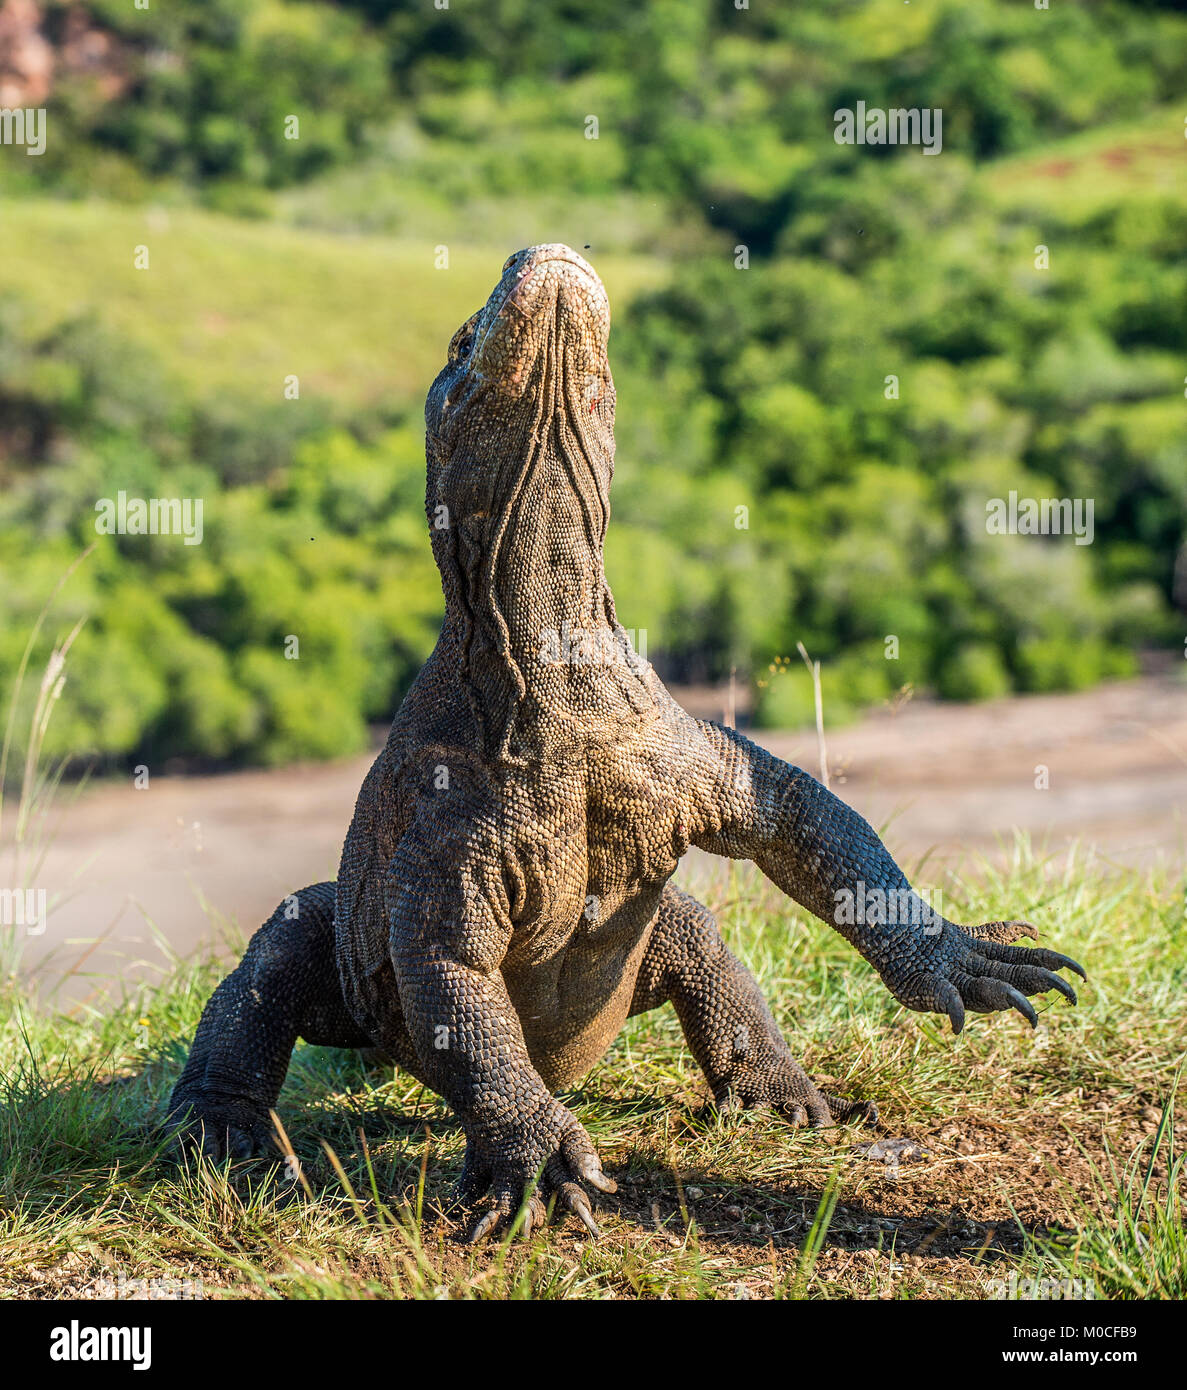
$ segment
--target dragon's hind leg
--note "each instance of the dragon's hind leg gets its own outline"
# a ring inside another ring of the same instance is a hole
[[[795,1125],[807,1123],[814,1127],[851,1120],[877,1121],[877,1110],[872,1102],[853,1102],[818,1090],[793,1058],[752,975],[728,950],[711,912],[691,896],[669,885],[665,890],[637,981],[631,1009],[632,1016],[672,1001],[689,1045],[706,1076],[718,1107],[771,1107]]]
[[[170,1099],[167,1122],[181,1143],[190,1143],[212,1158],[239,1158],[268,1150],[272,1127],[269,1112],[276,1104],[295,1040],[336,1047],[368,1047],[371,1041],[352,1019],[343,1000],[335,959],[333,882],[308,886],[285,900],[254,935],[238,968],[220,984],[203,1012],[188,1061]]]

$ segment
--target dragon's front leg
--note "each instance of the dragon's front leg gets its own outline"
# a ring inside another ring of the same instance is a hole
[[[1082,967],[1068,957],[1041,947],[1017,946],[1017,937],[1036,933],[1027,923],[1009,922],[967,927],[948,921],[915,892],[868,822],[806,773],[779,760],[735,732],[706,722],[700,726],[713,753],[711,814],[695,841],[704,849],[731,857],[752,859],[778,887],[842,934],[876,969],[895,998],[912,1010],[945,1013],[958,1033],[967,1013],[1017,1009],[1034,1027],[1038,1017],[1027,997],[1056,989],[1075,1004],[1075,990],[1054,971],[1067,968],[1086,978]]]
[[[545,1222],[548,1199],[576,1215],[593,1235],[598,1235],[586,1186],[612,1194],[617,1185],[605,1175],[591,1139],[576,1117],[550,1093],[529,1057],[520,1020],[508,994],[500,968],[512,932],[496,853],[483,854],[482,830],[456,824],[434,835],[409,835],[392,861],[389,874],[390,948],[398,982],[401,1011],[426,1081],[451,1104],[466,1131],[467,1149],[457,1197],[476,1213],[469,1239],[477,1243],[524,1211],[524,1235]]]

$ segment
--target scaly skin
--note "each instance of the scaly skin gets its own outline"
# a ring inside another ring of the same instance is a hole
[[[619,626],[602,565],[614,447],[614,390],[607,357],[609,302],[595,271],[568,247],[548,244],[512,255],[488,303],[459,330],[426,402],[427,518],[447,604],[442,632],[362,787],[336,881],[301,890],[297,917],[279,908],[206,1008],[189,1062],[169,1104],[172,1125],[215,1155],[249,1153],[263,1144],[294,1040],[378,1048],[449,1101],[468,1136],[461,1195],[477,1212],[474,1239],[511,1220],[527,1198],[526,1229],[542,1221],[550,1197],[596,1232],[587,1188],[614,1191],[586,1131],[554,1095],[601,1058],[627,1017],[671,1001],[719,1105],[770,1105],[795,1125],[875,1117],[874,1107],[819,1093],[794,1061],[751,975],[727,950],[709,912],[667,883],[688,846],[755,862],[788,895],[839,930],[876,969],[894,996],[912,1010],[945,1012],[958,1032],[966,1012],[1016,1008],[1035,1023],[1027,995],[1070,988],[1053,970],[1080,967],[1052,951],[1013,944],[1035,929],[1017,921],[967,929],[931,914],[864,819],[810,777],[730,730],[685,714]],[[846,893],[867,902],[871,893],[899,894],[896,911],[837,912]]]

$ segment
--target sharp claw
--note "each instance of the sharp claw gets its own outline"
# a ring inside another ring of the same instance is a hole
[[[579,1165],[579,1171],[582,1179],[604,1193],[612,1194],[617,1192],[617,1182],[605,1175],[596,1157],[589,1155],[584,1158]]]
[[[983,941],[977,943],[978,952],[991,959],[1008,963],[1027,965],[1057,971],[1065,968],[1071,970],[1087,982],[1088,977],[1083,967],[1070,957],[1043,947],[1021,947]]]
[[[1035,958],[1031,963],[1053,971],[1066,968],[1079,975],[1082,979],[1087,980],[1086,972],[1079,963],[1064,955],[1044,948],[1033,948],[1027,953]]]
[[[578,1217],[589,1233],[592,1238],[597,1239],[602,1235],[594,1219],[588,1199],[583,1192],[566,1192],[566,1204],[569,1210]]]
[[[478,1222],[467,1239],[467,1244],[476,1245],[481,1244],[498,1224],[500,1217],[500,1212],[496,1209],[489,1212]]]
[[[599,1239],[601,1235],[600,1229],[592,1216],[592,1212],[585,1209],[579,1209],[577,1215],[593,1239]]]
[[[874,1101],[853,1101],[827,1093],[821,1093],[833,1115],[835,1123],[844,1124],[855,1122],[861,1124],[876,1125],[878,1120],[878,1108]]]
[[[937,1011],[946,1013],[949,1017],[954,1035],[960,1034],[964,1026],[965,1016],[964,1004],[959,992],[954,985],[947,981],[943,981],[937,1004]]]
[[[1037,1028],[1038,1015],[1028,999],[1012,986],[1003,983],[1003,989],[1013,1007],[1024,1016],[1032,1028]]]
[[[1074,988],[1059,976],[1052,973],[1049,977],[1049,983],[1047,987],[1055,989],[1064,995],[1074,1005],[1078,1003],[1077,993]]]

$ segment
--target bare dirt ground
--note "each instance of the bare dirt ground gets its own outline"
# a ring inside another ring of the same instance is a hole
[[[855,725],[825,733],[832,788],[869,818],[908,867],[928,856],[928,867],[1004,854],[1017,828],[1054,854],[1081,840],[1121,864],[1182,863],[1187,835],[1187,686],[1169,677],[1152,676],[1077,694],[1021,697],[969,706],[915,702],[874,712]],[[50,906],[47,930],[27,943],[24,960],[48,984],[70,974],[64,993],[78,998],[103,984],[167,969],[167,958],[153,930],[181,954],[218,939],[221,921],[251,933],[284,895],[308,883],[333,877],[359,786],[372,757],[368,756],[333,763],[211,776],[153,776],[148,790],[107,783],[60,795],[45,833],[49,847],[35,883],[47,889]],[[752,735],[779,755],[819,775],[815,733]],[[697,714],[720,718],[722,699],[717,691],[684,691],[685,704]],[[719,863],[693,853],[682,867],[681,877],[701,886]]]

